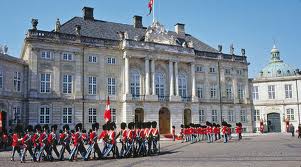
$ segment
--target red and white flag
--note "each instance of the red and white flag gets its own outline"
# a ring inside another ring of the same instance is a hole
[[[154,0],[149,0],[148,6],[149,10],[149,14],[148,14],[149,16],[152,12],[153,8]]]
[[[109,96],[108,96],[106,104],[106,107],[104,113],[104,119],[106,123],[110,121],[111,120],[111,116],[110,103]]]

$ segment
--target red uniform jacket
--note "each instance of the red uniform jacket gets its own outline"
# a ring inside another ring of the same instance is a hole
[[[80,143],[81,139],[81,137],[79,133],[80,132],[77,132],[74,134],[73,141],[74,146],[76,146]]]
[[[97,135],[95,131],[92,131],[89,135],[89,144],[93,144],[95,142],[95,138]]]
[[[46,132],[44,132],[40,134],[39,141],[41,147],[45,142],[46,145],[47,141],[46,143],[47,137],[47,136]]]
[[[211,134],[212,132],[212,127],[207,127],[207,134]]]
[[[140,131],[140,138],[145,139],[145,131],[146,130],[142,129]]]
[[[122,142],[124,142],[125,143],[127,139],[127,130],[122,130],[121,133],[122,138]],[[142,136],[141,133],[140,136]],[[142,132],[142,131],[141,130],[141,132]]]
[[[99,135],[99,139],[104,139],[107,135],[107,130],[106,130],[102,131],[103,132]]]
[[[19,135],[16,133],[14,133],[12,137],[12,146],[14,147],[19,146],[19,141],[18,143]]]
[[[54,140],[55,142],[55,134],[54,133],[50,133],[48,136],[47,140],[48,142],[48,144],[51,144],[49,145],[53,144]]]
[[[225,126],[223,126],[222,131],[223,134],[227,134],[227,127]]]
[[[116,143],[115,136],[115,131],[110,131],[109,134],[109,139],[111,140],[111,144],[115,144]]]

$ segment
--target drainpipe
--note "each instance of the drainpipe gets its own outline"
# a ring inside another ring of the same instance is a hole
[[[85,50],[85,47],[83,47],[82,50],[82,118],[83,130],[85,126],[85,114],[84,116],[85,112],[85,52],[84,54]]]

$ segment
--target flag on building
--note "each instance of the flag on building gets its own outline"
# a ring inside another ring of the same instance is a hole
[[[149,0],[148,6],[149,10],[149,14],[148,14],[149,16],[152,12],[153,8],[154,0]]]
[[[108,96],[106,104],[106,107],[104,113],[104,119],[106,123],[110,121],[111,119],[111,114],[110,105],[110,101],[109,96]]]

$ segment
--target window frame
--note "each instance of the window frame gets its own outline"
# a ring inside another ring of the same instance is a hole
[[[212,122],[218,122],[218,115],[217,110],[212,110],[211,112],[211,116]]]
[[[109,77],[107,79],[107,85],[108,95],[116,95],[116,81],[117,83],[116,78],[110,77]]]
[[[22,113],[21,108],[20,106],[14,106],[13,109],[13,113],[12,116],[13,114],[13,119],[12,124],[18,124],[18,120],[20,120],[21,123],[22,119],[21,121],[22,118],[21,111]]]
[[[117,110],[115,108],[111,108],[111,121],[117,123]]]
[[[63,107],[62,114],[62,123],[65,124],[73,124],[73,115],[74,111],[72,107]],[[66,114],[64,113],[65,111],[66,108]],[[70,111],[71,109],[71,114],[69,113]],[[64,121],[65,119],[66,121],[66,122]],[[71,122],[70,120],[71,118]]]
[[[108,57],[107,60],[107,64],[114,65],[116,64],[116,58],[114,57]]]
[[[292,84],[285,84],[285,98],[287,99],[291,99],[292,97]]]
[[[235,115],[234,117],[235,113],[234,115],[234,110],[228,110],[228,121],[231,122],[235,122]]]
[[[95,108],[90,107],[88,110],[88,122],[91,123],[96,123],[97,121],[97,109]]]
[[[39,112],[39,124],[50,124],[50,108],[47,106],[41,106]],[[43,114],[41,113],[42,111],[42,108],[44,113]],[[47,116],[48,118],[48,123],[47,120]],[[48,110],[48,115],[47,113]],[[43,123],[42,121],[43,119]]]
[[[210,99],[217,99],[217,84],[213,84],[212,86],[211,84],[210,91]]]
[[[63,91],[62,89],[63,94],[72,94],[73,92],[73,75],[69,74],[64,74],[63,77],[63,89],[62,87]],[[66,80],[65,82],[65,78],[66,76]]]
[[[89,55],[88,60],[89,63],[97,63],[97,56]]]
[[[91,95],[96,95],[97,93],[97,77],[95,76],[89,76],[88,79],[88,94]]]
[[[51,87],[51,74],[49,73],[41,73],[40,76],[40,93],[50,93]],[[49,75],[49,81],[47,81],[47,75]],[[41,76],[44,75],[44,77]]]
[[[62,60],[65,61],[73,61],[74,59],[74,54],[69,52],[64,52],[62,55]]]
[[[44,50],[40,52],[40,55],[41,59],[47,60],[51,60],[52,58],[52,51],[46,50]]]
[[[286,115],[289,121],[295,121],[295,113],[294,109],[290,108],[286,109]]]
[[[21,92],[21,72],[16,71],[15,73],[14,71],[14,76],[13,80],[14,86],[14,91],[17,92]]]
[[[3,73],[0,69],[0,89],[3,89],[4,78]]]
[[[254,110],[253,111],[253,121],[255,122],[259,122],[260,120],[260,110],[256,109]]]
[[[240,110],[240,118],[241,122],[247,122],[247,115],[246,110]]]
[[[259,86],[253,86],[252,89],[252,94],[253,100],[259,100]]]
[[[275,99],[276,97],[275,89],[275,85],[268,85],[268,99]]]

